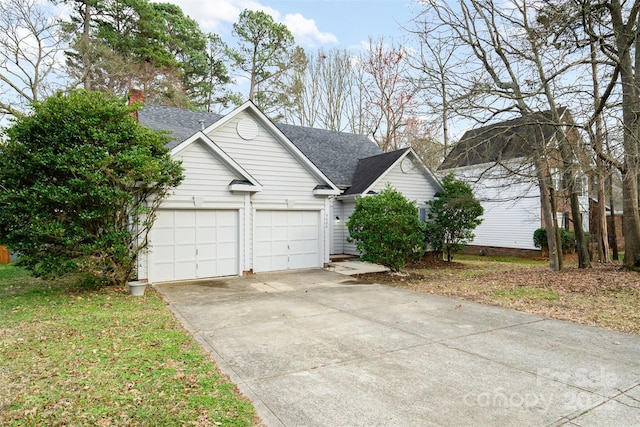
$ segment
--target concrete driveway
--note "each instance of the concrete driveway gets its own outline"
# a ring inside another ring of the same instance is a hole
[[[640,426],[640,337],[544,318],[515,311],[373,284],[366,284],[332,271],[314,270],[301,272],[258,274],[251,277],[156,285],[178,317],[255,406],[258,414],[267,426],[356,426],[503,425]]]

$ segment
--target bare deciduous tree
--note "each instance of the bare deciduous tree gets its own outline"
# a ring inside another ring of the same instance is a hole
[[[363,55],[362,62],[366,75],[365,92],[367,125],[371,134],[382,150],[389,151],[400,148],[404,145],[402,135],[403,130],[406,126],[407,120],[412,114],[417,106],[417,99],[409,73],[408,55],[403,48],[393,45],[386,45],[385,40],[382,38],[375,41],[370,38],[368,51]]]
[[[590,0],[580,0],[576,2],[581,10],[585,29],[588,33],[592,41],[611,62],[608,84],[601,96],[590,121],[594,124],[602,111],[607,108],[607,102],[618,87],[622,95],[621,110],[622,110],[623,152],[622,162],[618,162],[599,150],[598,155],[618,168],[622,176],[623,210],[623,231],[625,242],[625,251],[624,264],[628,267],[640,267],[640,209],[639,205],[640,149],[640,117],[637,112],[640,111],[640,76],[638,69],[640,62],[640,29],[639,25],[640,13],[640,0],[622,2],[618,0],[604,2],[597,2]]]
[[[579,142],[580,138],[570,137],[573,125],[558,102],[569,97],[563,86],[570,72],[586,62],[574,46],[554,44],[554,36],[557,29],[538,19],[542,14],[541,4],[525,0],[513,0],[506,4],[498,4],[490,0],[461,0],[453,4],[430,0],[426,2],[427,12],[435,16],[440,27],[449,29],[449,36],[463,45],[468,55],[468,60],[464,67],[464,76],[475,66],[476,76],[469,88],[477,93],[481,88],[483,95],[478,98],[485,102],[487,115],[491,117],[510,110],[524,117],[538,111],[547,111],[548,122],[539,125],[553,125],[556,130],[555,145],[549,145],[546,138],[531,141],[531,162],[540,189],[544,223],[547,229],[556,231],[548,233],[551,271],[562,269],[558,221],[556,213],[557,201],[553,190],[551,170],[562,166],[566,186],[571,202],[574,229],[579,241],[578,249],[582,266],[589,266],[589,258],[586,243],[582,237],[581,209],[578,200],[580,177],[582,166],[579,162],[584,159]]]
[[[57,73],[59,69],[58,55],[61,51],[61,41],[58,21],[51,8],[35,0],[0,0],[0,7],[0,69],[0,115],[23,116],[30,103],[39,100],[62,86],[63,82]]]

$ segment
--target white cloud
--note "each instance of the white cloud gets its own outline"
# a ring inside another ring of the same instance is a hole
[[[306,18],[302,15],[298,13],[293,14],[287,14],[282,21],[287,26],[294,36],[298,44],[314,46],[316,45],[333,44],[339,42],[336,36],[330,33],[322,33],[317,27],[315,20]]]
[[[321,32],[313,19],[309,19],[298,13],[282,15],[279,11],[253,0],[217,0],[213,3],[209,0],[170,0],[175,4],[181,7],[184,13],[197,21],[203,31],[225,34],[230,33],[232,24],[236,22],[242,10],[246,9],[262,11],[272,16],[276,22],[284,23],[290,30],[296,39],[296,43],[306,46],[315,46],[319,45],[337,43],[337,37],[331,33]],[[156,1],[167,1],[165,0],[152,0]]]
[[[189,16],[198,22],[202,30],[206,32],[219,32],[237,20],[240,13],[244,8],[242,4],[247,2],[243,1],[223,0],[218,0],[214,2],[207,0],[172,0],[171,2],[179,6],[185,14]],[[155,2],[161,2],[164,0],[151,0]]]

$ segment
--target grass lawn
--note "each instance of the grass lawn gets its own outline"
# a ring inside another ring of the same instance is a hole
[[[411,275],[406,278],[380,275],[369,275],[366,279],[426,292],[515,309],[536,314],[640,335],[640,273],[621,269],[619,264],[600,265],[595,263],[593,269],[578,269],[574,261],[566,261],[564,270],[560,272],[548,272],[548,261],[503,257],[499,258],[457,255],[452,263],[442,261],[434,262],[427,260],[404,269]]]
[[[172,315],[157,292],[149,288],[143,297],[133,297],[122,288],[84,289],[63,281],[48,282],[32,278],[27,272],[16,267],[0,265],[0,425],[78,425],[109,426],[113,425],[144,426],[192,425],[201,426],[250,426],[258,424],[251,403],[238,394],[233,384],[220,374],[214,363]]]

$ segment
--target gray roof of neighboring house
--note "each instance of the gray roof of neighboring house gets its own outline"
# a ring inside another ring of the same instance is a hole
[[[548,141],[556,134],[556,126],[551,121],[549,112],[540,112],[467,131],[459,141],[448,154],[438,170],[442,170],[485,163],[494,163],[526,156],[532,153],[531,141]],[[562,108],[561,115],[567,110]]]
[[[411,149],[407,148],[397,150],[362,159],[358,163],[358,165],[352,185],[344,194],[349,195],[361,194],[368,188],[395,162],[405,153]]]
[[[283,124],[275,124],[288,139],[338,187],[347,187],[352,185],[356,169],[360,170],[358,162],[361,159],[381,154],[382,150],[366,136],[354,134]],[[145,105],[138,113],[140,124],[155,130],[166,130],[171,132],[172,141],[167,145],[172,148],[202,129],[220,120],[224,116],[216,114],[163,106]]]

